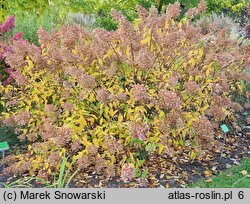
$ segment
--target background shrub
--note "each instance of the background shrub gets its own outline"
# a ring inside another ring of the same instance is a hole
[[[101,1],[95,0],[86,0],[84,1],[78,0],[20,0],[16,1],[8,0],[1,0],[2,13],[0,19],[1,22],[10,15],[15,15],[17,20],[16,23],[16,32],[24,32],[24,38],[29,40],[29,41],[37,44],[38,37],[36,32],[38,28],[42,27],[48,31],[49,31],[53,28],[58,28],[64,23],[72,19],[72,14],[77,15],[94,15],[96,20],[95,23],[95,27],[100,27],[109,30],[113,30],[117,29],[117,23],[112,18],[110,13],[112,8],[116,9],[125,15],[128,20],[132,21],[137,17],[135,6],[138,4],[148,9],[152,6],[156,6],[159,13],[165,13],[166,5],[176,2],[176,0],[132,0],[128,1],[112,0]],[[230,16],[238,19],[239,23],[245,26],[246,24],[245,19],[249,18],[249,3],[245,0],[206,0],[207,8],[208,13],[216,12],[217,13],[225,12]],[[187,10],[198,5],[199,0],[180,0],[183,15]]]
[[[11,44],[15,41],[20,41],[22,38],[22,33],[20,32],[13,35],[10,34],[12,30],[15,26],[15,20],[14,16],[10,16],[3,24],[0,24],[0,82],[4,84],[2,85],[6,85],[12,83],[13,79],[10,75],[14,70],[6,64],[5,59],[5,55],[6,53],[11,52]],[[3,108],[0,106],[1,107],[0,110]]]

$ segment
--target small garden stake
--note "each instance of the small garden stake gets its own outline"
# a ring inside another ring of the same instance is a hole
[[[221,150],[220,160],[221,160],[223,151],[224,150],[224,146],[226,141],[226,136],[229,131],[228,127],[224,124],[223,123],[220,127],[224,133],[224,137],[223,144]]]
[[[6,158],[5,157],[5,151],[9,149],[9,147],[8,142],[0,142],[0,150],[2,153],[2,159]],[[3,170],[4,168],[4,163],[3,165]]]

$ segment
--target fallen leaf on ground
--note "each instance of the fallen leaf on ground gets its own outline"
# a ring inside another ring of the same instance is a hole
[[[250,118],[247,118],[247,125],[250,125]]]
[[[212,181],[212,179],[208,179],[204,181],[207,183],[211,183]]]
[[[210,177],[212,175],[212,171],[208,170],[204,171],[204,173],[206,177]]]
[[[246,175],[249,173],[245,170],[242,170],[240,173],[245,176]]]

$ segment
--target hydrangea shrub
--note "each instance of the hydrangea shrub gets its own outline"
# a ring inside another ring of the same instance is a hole
[[[176,19],[180,13],[180,3],[169,5],[164,15],[158,15],[157,9],[153,7],[148,11],[138,5],[137,10],[139,17],[134,23],[129,22],[121,13],[113,10],[111,15],[119,24],[119,28],[115,31],[97,30],[93,33],[89,33],[78,26],[64,26],[59,31],[49,34],[43,30],[39,30],[40,47],[19,41],[14,41],[11,48],[12,52],[6,53],[6,62],[15,70],[11,75],[16,82],[6,86],[0,86],[4,106],[6,111],[1,114],[1,121],[7,125],[18,127],[19,139],[27,141],[27,148],[24,153],[6,157],[5,162],[9,165],[5,169],[6,173],[22,174],[26,172],[43,177],[49,176],[60,168],[60,161],[64,154],[70,156],[74,162],[73,168],[83,172],[90,169],[98,173],[104,174],[108,179],[118,175],[126,182],[131,181],[137,171],[145,167],[147,159],[153,155],[167,155],[171,157],[182,151],[189,151],[190,159],[194,158],[200,152],[209,152],[216,143],[217,139],[216,133],[221,123],[234,121],[234,112],[241,110],[241,106],[231,100],[231,90],[237,90],[244,92],[240,80],[248,80],[244,71],[249,65],[249,46],[238,46],[237,42],[229,39],[225,29],[214,31],[212,24],[208,33],[204,34],[201,29],[191,22],[196,13],[205,13],[206,6],[202,0],[198,7],[187,12],[188,17],[178,22]]]

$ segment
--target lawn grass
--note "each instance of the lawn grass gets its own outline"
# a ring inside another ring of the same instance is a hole
[[[224,172],[210,178],[212,179],[202,180],[197,182],[190,185],[189,187],[192,188],[198,187],[201,188],[250,188],[250,158],[246,158],[241,161],[240,165],[236,165],[228,169]]]

